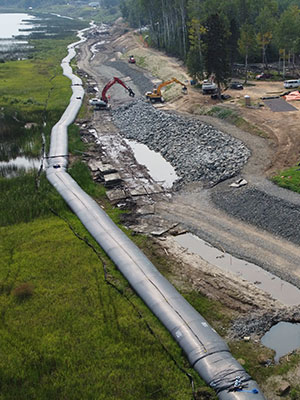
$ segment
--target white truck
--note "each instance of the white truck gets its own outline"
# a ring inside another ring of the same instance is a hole
[[[204,80],[202,84],[202,94],[212,94],[216,93],[217,89],[217,85],[213,82],[208,80]]]

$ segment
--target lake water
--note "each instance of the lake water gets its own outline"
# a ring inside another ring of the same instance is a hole
[[[27,35],[31,32],[27,31],[21,31],[21,29],[29,29],[33,26],[26,20],[32,20],[36,18],[28,14],[8,13],[4,14],[0,14],[0,39],[12,39],[16,36],[21,35]]]

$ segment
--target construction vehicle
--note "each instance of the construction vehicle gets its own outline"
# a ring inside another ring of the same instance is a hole
[[[213,81],[205,80],[204,80],[202,84],[202,94],[215,94],[217,91],[217,86]]]
[[[161,83],[157,88],[154,88],[152,92],[146,92],[145,97],[146,95],[146,99],[151,101],[152,103],[160,101],[162,104],[164,101],[164,99],[161,92],[161,89],[166,86],[175,82],[183,86],[182,91],[185,95],[187,92],[187,88],[185,84],[181,82],[177,79],[173,77],[169,80]]]
[[[133,97],[136,95],[135,94],[132,89],[125,84],[120,78],[114,77],[105,85],[105,86],[102,91],[101,98],[101,99],[97,98],[93,98],[88,102],[95,107],[93,108],[97,110],[102,109],[108,109],[111,107],[108,103],[108,98],[106,94],[110,87],[117,83],[123,86],[129,94],[129,96]]]
[[[136,63],[136,61],[133,55],[130,55],[128,59],[128,62],[134,64]]]

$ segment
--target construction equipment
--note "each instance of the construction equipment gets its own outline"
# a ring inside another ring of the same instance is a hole
[[[101,98],[102,99],[94,98],[89,101],[89,103],[95,107],[93,108],[97,110],[102,109],[107,109],[111,107],[108,103],[108,99],[106,95],[107,92],[110,88],[112,86],[116,83],[118,83],[124,87],[129,94],[129,96],[133,97],[136,95],[135,94],[132,89],[125,84],[120,78],[114,77],[105,85],[105,86],[102,91]]]
[[[136,61],[133,55],[130,55],[128,61],[130,63],[135,64],[136,62]]]
[[[166,86],[175,82],[183,86],[182,91],[185,95],[187,92],[187,88],[185,84],[181,82],[177,79],[173,77],[169,80],[161,83],[157,88],[154,88],[152,92],[146,92],[145,97],[146,95],[146,99],[151,101],[153,103],[159,101],[162,103],[164,102],[164,99],[161,92],[161,89]]]
[[[202,94],[215,94],[217,91],[217,86],[213,81],[205,80],[204,80],[202,84]]]

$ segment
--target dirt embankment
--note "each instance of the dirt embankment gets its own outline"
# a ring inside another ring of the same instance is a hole
[[[122,128],[116,128],[108,111],[94,112],[87,127],[95,129],[96,133],[89,134],[86,126],[82,135],[94,145],[90,157],[114,165],[124,183],[110,198],[121,205],[131,203],[138,212],[125,222],[138,232],[171,232],[173,225],[194,233],[200,237],[234,255],[257,264],[298,285],[300,278],[300,253],[298,244],[281,234],[291,229],[295,215],[286,223],[276,218],[276,209],[270,205],[275,201],[281,200],[280,214],[288,212],[292,203],[293,212],[299,212],[299,197],[276,188],[265,179],[265,174],[294,163],[299,155],[299,149],[294,143],[299,143],[298,112],[274,113],[266,107],[256,107],[262,95],[280,93],[283,84],[258,82],[242,92],[228,91],[232,98],[226,105],[268,134],[269,139],[258,137],[216,119],[196,114],[201,109],[217,103],[190,86],[186,97],[181,94],[181,88],[174,84],[166,93],[167,102],[160,108],[190,115],[244,142],[252,154],[249,161],[235,178],[209,188],[196,181],[182,186],[179,192],[167,193],[152,180],[145,168],[138,165],[129,147],[124,144]],[[189,78],[182,63],[144,46],[134,33],[122,34],[122,26],[108,38],[92,37],[81,47],[78,63],[80,69],[88,73],[91,86],[96,85],[101,89],[112,76],[120,76],[135,92],[137,97],[143,97],[146,90],[151,90],[153,84],[158,82],[158,75],[162,81],[174,76],[186,82]],[[284,308],[286,318],[295,316],[293,308],[287,309],[253,284],[246,283],[234,275],[222,273],[200,257],[190,254],[176,244],[169,234],[162,239],[156,239],[169,256],[180,260],[182,269],[174,271],[174,281],[178,283],[183,280],[204,294],[222,301],[232,309],[247,314],[251,311],[264,315],[266,311],[276,319]],[[111,89],[110,102],[113,108],[130,101],[123,88],[116,86]],[[228,184],[239,177],[245,178],[249,184],[239,189],[230,189]],[[258,211],[264,215],[263,222],[259,225],[257,215],[257,206],[263,196],[267,196],[265,209]],[[134,54],[135,58],[142,63],[144,69],[127,63],[128,54]],[[232,210],[222,210],[222,193],[226,194],[228,204],[234,199]],[[244,108],[244,94],[250,95],[254,108]],[[273,232],[264,221],[275,221]],[[97,52],[92,56],[90,46],[96,43]],[[254,189],[255,202],[247,202]]]

